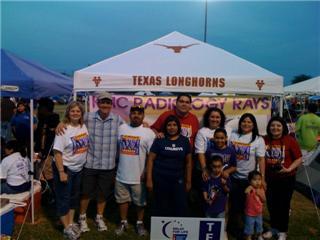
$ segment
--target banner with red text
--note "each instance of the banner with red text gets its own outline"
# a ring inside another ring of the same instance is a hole
[[[203,97],[197,96],[192,98],[192,108],[191,112],[195,114],[200,122],[207,108],[212,107],[218,107],[226,114],[226,126],[227,126],[233,129],[237,129],[239,119],[242,114],[247,112],[251,113],[256,117],[260,134],[265,134],[267,123],[271,115],[271,97]],[[145,109],[145,120],[149,125],[153,124],[160,114],[164,112],[175,108],[176,96],[149,96],[117,95],[113,95],[113,102],[112,100],[113,107],[112,112],[121,116],[124,120],[129,121],[129,110],[132,105],[142,105]],[[90,112],[98,110],[96,102],[95,96],[89,96],[89,108]]]

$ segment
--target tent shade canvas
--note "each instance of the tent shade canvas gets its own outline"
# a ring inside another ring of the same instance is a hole
[[[68,77],[32,62],[21,58],[5,50],[1,49],[1,97],[19,97],[31,99],[37,99],[43,97],[59,95],[70,95],[72,92],[73,84],[72,79]]]
[[[273,95],[274,94],[283,94],[283,78],[271,72],[226,51],[182,34],[178,32],[173,32],[168,35],[116,56],[107,59],[75,72],[74,77],[74,91],[100,91],[104,90],[113,91],[152,91],[161,92],[165,91],[174,92],[204,92]]]
[[[307,80],[294,84],[284,87],[284,92],[287,94],[297,94],[316,95],[320,95],[320,76]]]

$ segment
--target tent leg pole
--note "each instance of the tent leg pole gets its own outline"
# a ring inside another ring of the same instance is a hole
[[[34,152],[34,132],[33,127],[34,123],[33,119],[34,107],[34,103],[33,99],[30,99],[30,154],[31,174],[32,172],[31,177],[31,220],[33,225],[34,223],[34,182],[33,184],[34,178],[34,158],[33,160]]]
[[[280,98],[280,102],[279,105],[280,103],[279,109],[279,113],[280,117],[283,117],[283,105],[284,101],[282,100],[284,100],[284,96],[281,96]]]
[[[78,92],[74,91],[73,98],[74,101],[78,100],[77,99],[77,93]]]

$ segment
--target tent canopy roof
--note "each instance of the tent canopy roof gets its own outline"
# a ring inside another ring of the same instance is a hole
[[[284,88],[284,92],[287,94],[299,94],[316,95],[320,95],[320,76],[307,80],[294,84],[287,86]]]
[[[66,94],[71,94],[73,86],[72,79],[30,61],[25,60],[1,48],[1,96],[19,97],[26,98],[37,99],[43,97]]]
[[[75,72],[74,81],[74,87],[76,91],[92,91],[106,89],[112,91],[137,91],[141,90],[156,91],[176,91],[231,93],[267,93],[272,94],[277,93],[281,94],[283,89],[283,81],[282,77],[234,55],[224,50],[192,38],[177,32],[173,32],[165,36],[156,40],[121,54],[102,61],[90,66]]]

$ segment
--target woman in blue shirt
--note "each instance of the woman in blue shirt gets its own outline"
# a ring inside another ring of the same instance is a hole
[[[172,115],[169,115],[166,120],[163,127],[163,132],[165,133],[165,137],[156,139],[151,147],[147,162],[147,178],[146,184],[148,191],[153,192],[154,196],[152,216],[167,216],[184,217],[187,211],[187,198],[186,194],[191,188],[191,167],[192,162],[190,142],[187,138],[181,135],[181,126],[178,118]]]

